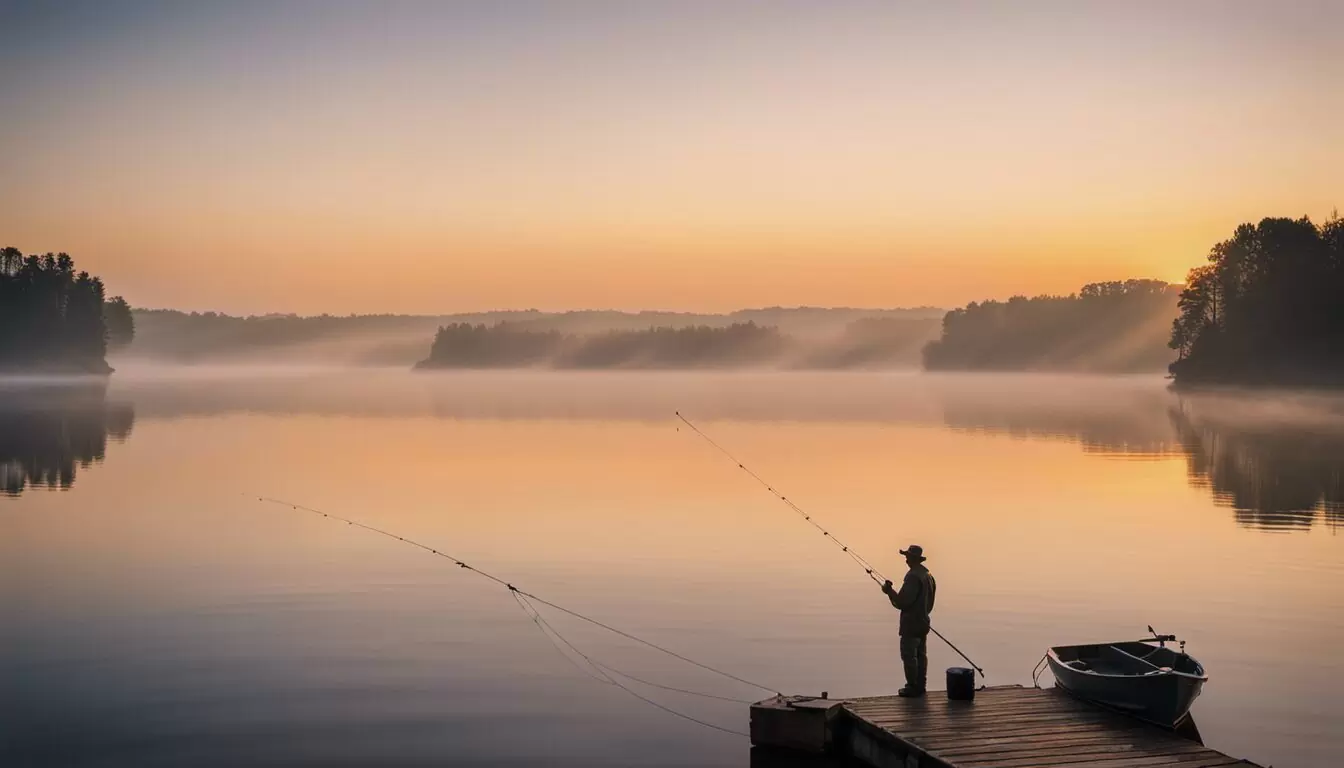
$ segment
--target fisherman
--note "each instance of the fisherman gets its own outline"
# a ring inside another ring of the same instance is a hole
[[[930,614],[934,607],[936,584],[933,576],[923,564],[925,559],[921,545],[911,545],[908,549],[899,551],[904,555],[909,568],[899,591],[895,590],[891,580],[886,580],[881,589],[900,612],[899,630],[901,655],[907,685],[897,693],[902,697],[918,698],[925,696],[927,681],[927,637],[931,627]]]

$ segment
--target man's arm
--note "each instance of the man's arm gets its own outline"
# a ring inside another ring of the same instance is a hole
[[[893,607],[899,608],[897,591],[894,589],[891,581],[887,580],[882,586],[882,590],[889,598]]]
[[[883,591],[887,594],[893,606],[900,610],[907,610],[915,605],[920,593],[921,587],[918,579],[911,573],[907,573],[899,592],[893,589],[890,580],[883,587]]]

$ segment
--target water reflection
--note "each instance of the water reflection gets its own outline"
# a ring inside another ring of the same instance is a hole
[[[1233,509],[1238,524],[1262,530],[1305,530],[1320,522],[1334,528],[1344,522],[1344,404],[1335,396],[1251,393],[1239,395],[1226,393],[1180,397],[1166,391],[1112,389],[1103,393],[1074,388],[1064,392],[1042,388],[1033,393],[1019,392],[997,400],[951,392],[943,396],[944,423],[952,429],[1035,439],[1056,439],[1078,443],[1085,452],[1120,458],[1185,457],[1188,483],[1193,487],[1210,490],[1216,503]]]
[[[1217,503],[1234,508],[1238,523],[1255,528],[1285,530],[1308,529],[1319,519],[1334,528],[1344,521],[1344,434],[1321,427],[1310,428],[1279,424],[1271,426],[1226,424],[1200,420],[1187,408],[1171,408],[1170,419],[1187,460],[1188,479],[1192,485],[1210,489]]]
[[[564,661],[510,598],[398,543],[245,499],[242,492],[287,498],[436,544],[556,599],[704,661],[791,691],[889,694],[899,677],[892,618],[845,560],[696,438],[673,431],[678,408],[870,557],[891,559],[895,546],[915,540],[938,554],[938,573],[951,597],[941,627],[1003,683],[1025,682],[1044,645],[1080,638],[1122,637],[1147,623],[1188,629],[1201,659],[1219,674],[1199,713],[1212,745],[1268,764],[1336,765],[1340,687],[1319,684],[1342,669],[1329,652],[1341,644],[1340,539],[1318,533],[1333,517],[1282,512],[1339,496],[1336,471],[1344,421],[1316,402],[1286,411],[1283,397],[1177,398],[1160,378],[761,374],[550,374],[424,376],[338,372],[263,377],[187,371],[151,378],[119,371],[107,391],[0,392],[0,455],[9,475],[61,478],[60,463],[32,457],[63,454],[72,471],[110,450],[109,466],[81,474],[73,493],[23,493],[0,514],[0,681],[0,765],[365,764],[744,765],[747,748],[594,684]],[[683,671],[630,655],[620,642],[561,627],[584,651],[648,678],[701,690]],[[714,723],[741,728],[746,706],[658,695],[659,700]],[[1258,534],[1270,508],[1293,536]],[[130,429],[131,409],[134,402],[134,446],[105,446]],[[935,668],[959,663],[941,646]],[[753,750],[750,765],[782,766]],[[1214,506],[1212,494],[1253,514]]]
[[[996,388],[1001,397],[986,396],[986,392],[949,391],[942,396],[944,423],[953,430],[1007,435],[1029,439],[1060,439],[1078,443],[1086,453],[1135,458],[1156,458],[1182,454],[1183,448],[1174,434],[1165,413],[1174,396],[1163,388],[1125,386],[1099,380],[1063,389],[1047,386],[1004,392]]]
[[[1344,520],[1344,401],[1333,395],[1306,396],[1289,393],[1222,393],[1179,397],[1166,390],[1078,387],[1060,390],[1040,386],[1034,391],[1010,392],[1003,398],[989,398],[951,391],[943,396],[944,424],[953,429],[1035,439],[1056,439],[1078,443],[1085,452],[1120,458],[1185,457],[1188,482],[1193,487],[1210,490],[1216,503],[1233,509],[1238,524],[1264,530],[1304,530],[1319,522],[1335,528]]]
[[[1310,397],[1285,394],[1177,396],[1155,377],[763,373],[568,374],[517,372],[416,376],[403,372],[275,371],[185,371],[153,376],[117,375],[110,402],[104,386],[4,387],[0,413],[0,491],[14,496],[29,486],[70,487],[77,468],[102,459],[108,437],[124,440],[137,413],[141,419],[182,419],[249,413],[475,420],[599,420],[670,421],[675,409],[708,421],[940,424],[955,431],[1074,442],[1087,454],[1123,459],[1186,459],[1188,484],[1211,492],[1216,502],[1232,508],[1240,525],[1275,530],[1303,530],[1319,522],[1334,526],[1344,520],[1344,398],[1327,394]]]
[[[121,442],[129,436],[134,420],[134,410],[130,404],[108,402],[105,383],[80,383],[59,385],[9,385],[0,387],[0,493],[15,497],[29,487],[68,489],[75,483],[77,470],[103,460],[109,437]]]

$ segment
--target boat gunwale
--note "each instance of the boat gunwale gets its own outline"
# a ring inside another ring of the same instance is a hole
[[[1072,667],[1059,658],[1057,651],[1061,648],[1071,648],[1087,646],[1103,646],[1114,647],[1114,643],[1086,643],[1080,644],[1057,646],[1052,646],[1047,649],[1047,658],[1050,662],[1052,667],[1056,665],[1067,669],[1073,673],[1087,675],[1099,678],[1120,679],[1150,679],[1162,677],[1182,677],[1206,683],[1209,679],[1207,674],[1196,674],[1180,671],[1173,668],[1164,669],[1148,663],[1154,667],[1155,672],[1140,674],[1124,674],[1104,673],[1089,669],[1085,670]],[[1203,665],[1186,653],[1185,655],[1189,658],[1203,671]],[[1125,654],[1140,661],[1145,661],[1127,653]],[[1122,649],[1115,650],[1125,653]],[[1056,673],[1057,682],[1059,677]]]

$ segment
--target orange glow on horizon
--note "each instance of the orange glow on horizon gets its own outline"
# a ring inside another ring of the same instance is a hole
[[[1323,9],[1311,29],[1250,7],[1206,13],[1191,4],[1093,7],[1023,3],[1011,13],[911,5],[827,7],[607,6],[589,15],[443,7],[332,6],[317,19],[288,8],[173,8],[139,24],[113,25],[72,12],[57,25],[35,12],[11,11],[12,44],[0,56],[0,96],[21,105],[0,127],[0,239],[29,252],[65,251],[135,305],[247,313],[439,313],[511,308],[725,310],[768,305],[950,306],[1016,294],[1069,293],[1088,282],[1136,277],[1178,281],[1238,224],[1268,216],[1327,216],[1340,202],[1344,149],[1331,129],[1344,121],[1327,76],[1344,56],[1328,31],[1344,23],[1344,8]]]

